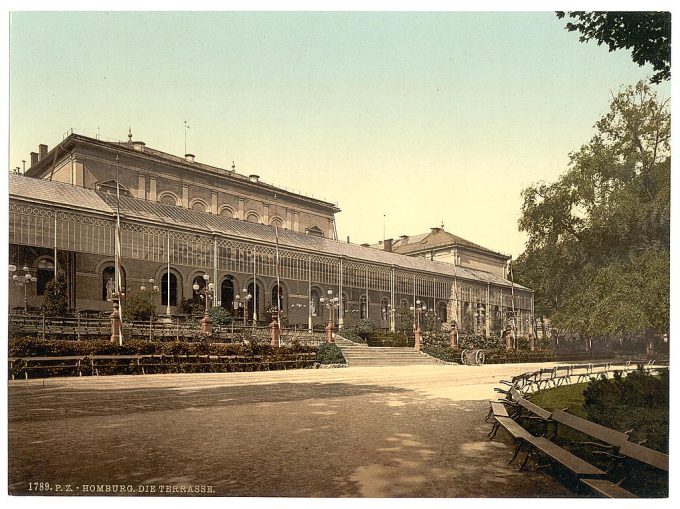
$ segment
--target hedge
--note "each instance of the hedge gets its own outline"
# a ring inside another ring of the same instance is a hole
[[[485,359],[485,364],[523,363],[528,362],[548,362],[555,361],[556,357],[554,352],[546,350],[538,350],[534,351],[522,350],[488,349],[484,349]],[[461,355],[462,350],[453,348],[445,345],[425,345],[423,351],[427,354],[447,362],[460,363]]]
[[[368,346],[375,347],[405,347],[414,346],[414,339],[409,339],[404,333],[380,332],[373,332],[367,340]]]
[[[346,364],[347,362],[342,353],[340,348],[334,343],[321,343],[318,348],[316,358],[316,362],[320,364]]]
[[[133,355],[137,354],[190,355],[231,355],[244,356],[261,355],[279,357],[297,353],[309,353],[316,352],[316,347],[299,344],[294,344],[277,348],[265,343],[237,344],[177,341],[127,340],[121,347],[117,344],[102,340],[84,340],[80,341],[64,340],[48,340],[25,338],[9,340],[9,357],[101,355]]]

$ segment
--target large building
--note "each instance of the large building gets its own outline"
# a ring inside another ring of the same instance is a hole
[[[442,227],[432,227],[430,232],[414,235],[402,235],[397,239],[386,239],[373,246],[389,251],[409,256],[422,257],[430,260],[444,262],[471,269],[489,272],[506,278],[508,272],[508,264],[511,256],[493,251],[448,232]]]
[[[354,324],[364,317],[373,320],[379,327],[395,329],[401,311],[420,300],[444,322],[454,319],[470,330],[498,332],[511,311],[515,312],[519,334],[529,334],[532,315],[533,291],[507,281],[503,270],[491,267],[473,267],[437,261],[437,256],[407,256],[398,252],[355,245],[336,240],[334,214],[339,211],[337,205],[280,189],[261,181],[257,175],[244,176],[236,172],[198,163],[194,155],[179,157],[154,150],[129,137],[127,142],[108,142],[72,133],[49,152],[44,144],[31,157],[31,165],[24,175],[10,175],[9,224],[10,262],[18,267],[28,266],[38,282],[25,288],[29,307],[41,306],[46,283],[59,271],[66,276],[70,306],[82,310],[110,311],[110,281],[113,277],[116,221],[120,216],[122,277],[128,297],[153,278],[160,288],[156,300],[158,314],[179,314],[183,300],[198,300],[193,284],[204,285],[204,273],[216,284],[214,304],[232,310],[246,301],[247,318],[264,322],[268,309],[280,299],[289,324],[305,327],[321,326],[329,317],[320,300],[330,292],[338,298],[338,320],[341,326]],[[10,288],[10,307],[21,308],[24,303],[23,289]],[[279,281],[277,285],[277,231]]]

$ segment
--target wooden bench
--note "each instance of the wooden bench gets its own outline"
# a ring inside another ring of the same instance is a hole
[[[586,477],[606,477],[606,473],[597,467],[578,457],[544,437],[532,437],[526,441],[531,445],[535,451],[547,457],[554,463],[566,470],[573,476],[577,478]],[[520,468],[521,470],[526,463],[532,451],[530,448]]]
[[[667,454],[630,442],[626,442],[621,445],[618,451],[619,455],[635,460],[663,471],[668,472],[669,462],[668,464],[669,457]]]
[[[66,369],[77,370],[79,376],[82,376],[82,371],[86,364],[87,356],[59,356],[57,357],[23,357],[15,360],[15,364],[19,364],[15,369],[17,374],[23,371],[25,378],[29,379],[29,372],[44,369]]]
[[[623,443],[628,443],[629,437],[627,433],[620,432],[609,428],[558,409],[552,411],[552,419],[554,423],[556,433],[558,424],[564,425],[581,433],[599,440],[602,444],[587,442],[589,444],[599,446],[605,446],[611,448],[619,448]]]
[[[118,368],[123,367],[127,368],[134,367],[137,372],[143,373],[140,364],[141,355],[91,355],[89,358],[93,374],[98,376],[100,368]],[[127,365],[121,365],[121,362],[124,362],[127,361]]]
[[[596,495],[608,498],[638,498],[637,496],[628,491],[616,484],[606,479],[590,478],[580,479],[580,483],[589,489],[590,492]]]
[[[519,410],[523,409],[533,415],[522,415],[520,410],[517,413],[514,418],[520,418],[538,421],[544,426],[542,436],[546,436],[548,426],[552,421],[550,412],[524,398],[520,392],[513,387],[509,392],[513,402]]]

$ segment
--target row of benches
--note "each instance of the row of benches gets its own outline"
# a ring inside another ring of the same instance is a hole
[[[523,469],[532,456],[537,465],[539,457],[545,457],[556,467],[578,483],[579,488],[598,495],[613,498],[630,498],[636,496],[620,486],[622,479],[616,484],[607,477],[619,463],[635,463],[668,473],[668,455],[631,442],[627,433],[620,432],[557,409],[549,411],[529,401],[526,396],[528,391],[551,384],[569,383],[570,374],[581,380],[583,375],[575,375],[574,366],[565,366],[525,374],[508,381],[502,381],[509,389],[496,388],[497,392],[505,394],[505,398],[490,402],[490,408],[486,420],[493,417],[494,423],[488,436],[491,440],[500,428],[505,429],[515,442],[515,451],[509,463],[513,462],[524,451],[525,455],[518,468]],[[596,440],[580,443],[597,449],[593,453],[606,456],[611,462],[606,472],[556,444],[557,430],[560,424]],[[590,376],[606,374],[612,365],[591,365],[586,369]],[[538,424],[538,432],[531,433],[528,426],[519,425],[520,420]],[[626,364],[621,370],[629,370],[635,361]],[[552,427],[552,437],[548,436]]]
[[[98,375],[108,369],[124,370],[140,374],[154,372],[158,369],[166,370],[171,367],[180,370],[187,366],[199,366],[213,370],[222,371],[231,368],[265,367],[267,369],[276,366],[285,368],[292,364],[308,363],[313,364],[316,353],[296,353],[297,358],[292,360],[268,360],[261,356],[248,357],[248,361],[241,361],[242,357],[234,355],[193,355],[189,354],[173,355],[154,354],[122,355],[90,355],[74,356],[9,358],[9,375],[11,379],[22,376],[28,380],[30,373],[39,372],[43,373],[47,370],[68,371],[80,375]]]
[[[551,387],[557,387],[562,385],[572,383],[574,380],[578,383],[586,381],[593,377],[606,376],[613,371],[613,366],[612,362],[605,362],[603,363],[593,363],[573,365],[562,365],[551,368],[545,368],[513,377],[511,383],[516,385],[525,393],[533,392]],[[647,371],[664,368],[655,365],[655,360],[649,360],[639,361],[633,360],[629,360],[617,369],[626,373],[641,366]]]

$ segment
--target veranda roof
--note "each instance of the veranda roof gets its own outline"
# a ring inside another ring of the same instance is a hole
[[[326,238],[280,229],[278,233],[280,247],[347,258],[370,263],[394,266],[401,269],[418,271],[509,287],[511,282],[492,273],[457,266],[447,263],[418,258]],[[119,202],[121,217],[125,220],[136,220],[208,233],[212,232],[226,236],[266,243],[271,245],[275,243],[275,227],[227,217],[125,196],[121,196]],[[10,175],[9,198],[79,210],[87,210],[111,215],[115,214],[118,204],[116,195],[103,191],[83,188],[63,183],[25,177],[17,175]],[[523,286],[515,284],[516,289],[529,290]]]

